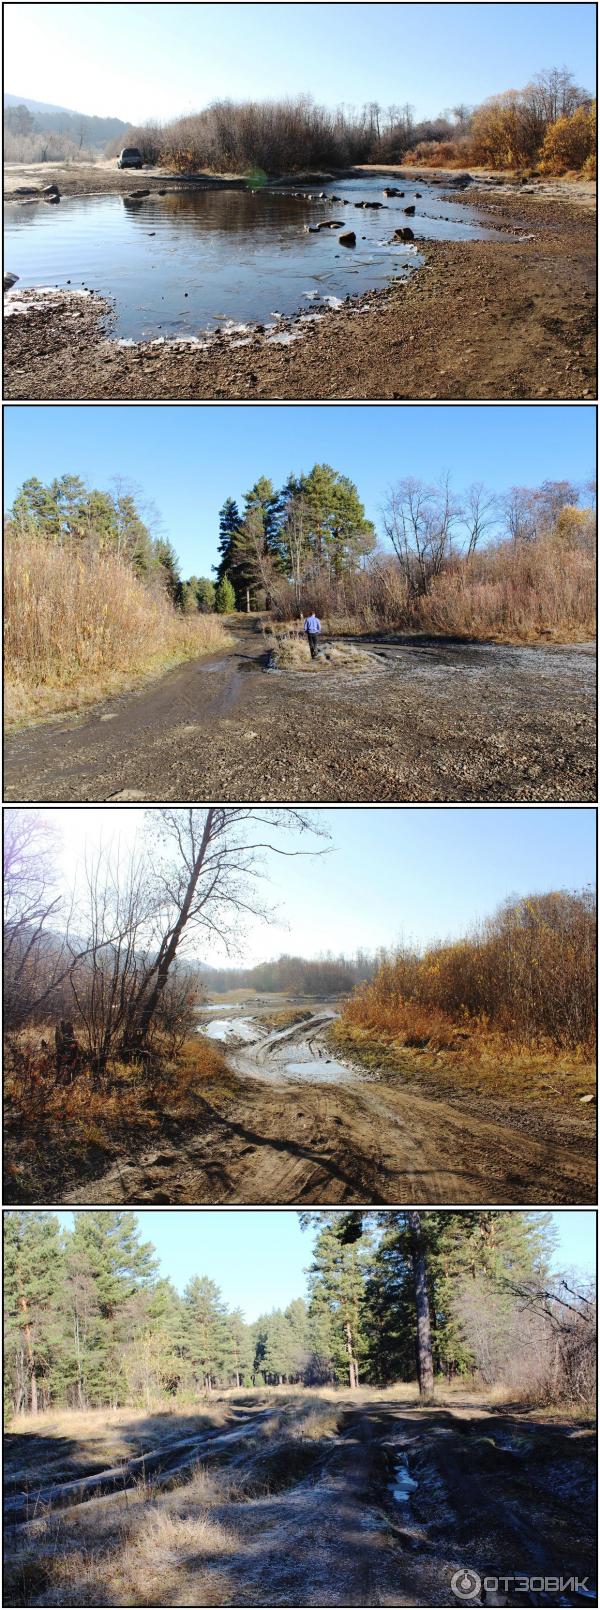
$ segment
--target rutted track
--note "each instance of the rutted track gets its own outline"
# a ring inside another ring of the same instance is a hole
[[[534,1584],[528,1593],[510,1584],[500,1597],[475,1591],[468,1601],[477,1604],[576,1604],[592,1600],[595,1565],[594,1484],[594,1436],[591,1424],[496,1409],[464,1392],[425,1407],[400,1387],[392,1394],[358,1393],[351,1398],[331,1395],[321,1434],[303,1435],[302,1415],[311,1403],[277,1397],[267,1410],[248,1400],[231,1406],[235,1429],[196,1438],[196,1454],[177,1468],[165,1443],[160,1471],[152,1476],[149,1522],[181,1518],[185,1525],[184,1547],[177,1552],[170,1532],[169,1571],[152,1603],[170,1605],[457,1606],[451,1582],[456,1573],[474,1572],[489,1577],[577,1576],[588,1587],[548,1596]],[[113,1483],[99,1503],[92,1487],[73,1513],[62,1511],[59,1544],[66,1552],[86,1545],[96,1583],[112,1580],[110,1555],[122,1551],[122,1486]],[[35,1521],[11,1533],[16,1581],[34,1583],[26,1597],[7,1595],[6,1604],[62,1603],[60,1596],[45,1597],[43,1549]],[[143,1490],[134,1495],[124,1526],[134,1546],[145,1519],[148,1496]],[[236,1545],[223,1551],[203,1547],[207,1515]],[[206,1487],[195,1491],[191,1459],[203,1466],[213,1453],[209,1510]],[[123,1599],[96,1596],[81,1602],[140,1604],[143,1585],[135,1581]],[[396,1486],[399,1468],[410,1477],[407,1496]],[[154,1554],[146,1569],[157,1574]],[[105,1485],[112,1472],[97,1475]]]
[[[324,1035],[333,1012],[321,1010],[304,1023],[282,1033],[266,1035],[257,1017],[255,1043],[232,1046],[231,1059],[239,1080],[238,1095],[220,1106],[199,1095],[197,1129],[175,1134],[134,1162],[115,1165],[100,1179],[64,1193],[65,1202],[149,1202],[207,1204],[465,1203],[485,1200],[501,1204],[586,1202],[594,1199],[594,1138],[584,1148],[579,1135],[565,1138],[549,1128],[540,1139],[519,1129],[510,1119],[484,1118],[462,1105],[420,1094],[416,1083],[394,1084],[366,1077],[360,1069],[331,1061],[333,1054]]]

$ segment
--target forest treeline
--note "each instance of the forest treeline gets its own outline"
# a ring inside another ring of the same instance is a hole
[[[96,116],[59,109],[33,112],[24,102],[3,107],[4,161],[8,163],[20,163],[94,160],[110,141],[119,140],[121,144],[128,125],[120,118]]]
[[[182,173],[204,168],[214,172],[285,174],[308,168],[340,168],[359,163],[479,166],[486,168],[516,170],[537,168],[549,173],[582,172],[588,177],[595,176],[595,104],[588,92],[577,85],[567,68],[552,68],[538,73],[524,88],[495,95],[476,107],[459,104],[436,118],[416,121],[411,104],[382,106],[374,101],[358,109],[343,107],[333,110],[315,104],[307,94],[284,100],[234,102],[223,100],[162,125],[152,122],[129,129],[126,142],[138,146],[146,163],[161,163]],[[108,146],[108,154],[115,154],[123,139]]]
[[[382,956],[359,952],[352,956],[326,954],[311,958],[283,955],[247,968],[203,968],[198,980],[205,988],[219,992],[243,989],[253,990],[259,993],[282,992],[288,995],[304,995],[329,998],[348,993],[358,984],[373,977]]]
[[[21,486],[5,521],[5,648],[6,716],[9,723],[91,701],[148,673],[226,645],[225,618],[236,610],[268,610],[272,618],[288,624],[315,608],[330,632],[355,633],[396,629],[476,639],[519,641],[586,639],[595,632],[595,529],[591,486],[579,487],[566,480],[547,481],[538,487],[514,487],[501,496],[477,481],[457,497],[447,477],[431,484],[408,476],[392,484],[382,503],[380,542],[354,481],[324,462],[276,487],[261,474],[241,503],[229,495],[220,510],[215,575],[182,577],[178,559],[155,514],[125,482],[110,491],[87,487],[78,475],[64,474],[46,486],[33,476]]]
[[[380,509],[383,543],[379,544],[355,483],[326,464],[316,464],[308,474],[290,477],[280,490],[265,476],[259,476],[241,506],[229,495],[220,510],[218,586],[229,587],[229,608],[269,608],[275,618],[290,622],[315,608],[330,630],[408,629],[466,637],[533,639],[542,636],[580,637],[594,634],[595,626],[595,519],[590,503],[594,487],[580,487],[567,480],[546,481],[537,487],[514,486],[502,495],[476,481],[460,496],[454,493],[448,475],[431,484],[412,476],[392,483]]]
[[[342,1024],[388,1036],[405,1046],[457,1049],[457,1035],[476,1040],[496,1033],[513,1045],[594,1054],[596,1029],[596,901],[592,891],[556,891],[505,902],[495,914],[459,941],[431,946],[421,953],[405,949],[381,962],[372,980],[359,987],[344,1005]]]
[[[217,1283],[202,1272],[191,1276],[181,1296],[169,1279],[161,1276],[153,1245],[143,1240],[134,1214],[123,1211],[76,1211],[72,1230],[61,1227],[55,1215],[47,1212],[8,1212],[4,1225],[5,1405],[10,1416],[64,1406],[79,1409],[127,1405],[148,1410],[193,1403],[218,1389],[296,1384],[347,1388],[418,1380],[423,1397],[433,1395],[436,1377],[463,1376],[484,1386],[503,1388],[524,1401],[590,1403],[594,1387],[594,1293],[552,1280],[548,1267],[553,1242],[550,1215],[518,1211],[331,1213],[305,1215],[317,1228],[308,1275],[308,1294],[247,1323],[240,1306],[229,1307]],[[257,1243],[257,1261],[266,1250]]]
[[[9,722],[95,699],[139,675],[159,671],[181,660],[220,647],[226,640],[221,623],[206,612],[214,609],[214,590],[209,582],[206,596],[196,581],[193,611],[186,608],[191,589],[182,581],[177,557],[170,541],[157,528],[157,515],[126,482],[118,482],[112,492],[88,487],[79,476],[65,473],[46,486],[35,476],[23,482],[6,517],[4,530],[5,624],[4,648],[6,715]]]

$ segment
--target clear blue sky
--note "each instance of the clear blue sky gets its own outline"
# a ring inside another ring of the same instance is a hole
[[[82,112],[121,116],[124,120],[163,119],[198,108],[214,99],[261,99],[307,93],[323,104],[413,104],[417,117],[436,114],[457,103],[473,104],[500,90],[522,87],[540,68],[566,64],[584,87],[594,89],[594,5],[574,4],[374,4],[44,5],[9,4],[5,8],[5,85],[9,92],[63,105]]]
[[[245,941],[231,961],[242,966],[286,952],[309,956],[319,952],[389,947],[401,940],[423,942],[460,936],[475,920],[487,916],[506,896],[593,885],[595,874],[595,811],[585,807],[530,807],[332,808],[315,810],[315,819],[330,828],[332,853],[308,860],[271,856],[265,867],[270,879],[261,894],[274,908],[272,924],[249,920]],[[69,886],[85,853],[117,835],[126,854],[143,828],[146,813],[139,808],[93,807],[47,810],[61,838],[60,870]],[[226,959],[212,940],[197,947],[198,959],[218,965]],[[319,842],[291,835],[280,840],[288,848],[319,847]]]
[[[227,494],[240,500],[261,473],[282,486],[290,472],[309,470],[315,462],[326,462],[355,480],[369,515],[377,524],[388,485],[409,474],[430,480],[449,469],[456,492],[477,480],[500,492],[512,485],[534,486],[546,479],[586,480],[592,475],[595,461],[595,409],[591,406],[355,406],[135,406],[6,407],[5,504],[9,506],[21,481],[33,475],[46,483],[61,473],[77,473],[90,484],[105,488],[115,474],[135,482],[160,511],[165,528],[181,560],[182,574],[209,574],[217,556],[218,512]]]
[[[306,1269],[310,1266],[314,1228],[301,1232],[296,1210],[222,1210],[144,1211],[137,1214],[143,1239],[151,1241],[160,1256],[162,1276],[169,1277],[180,1292],[194,1274],[206,1274],[215,1280],[230,1307],[241,1306],[249,1322],[274,1307],[285,1306],[295,1297],[306,1295]],[[576,1270],[582,1275],[593,1273],[595,1266],[595,1214],[590,1211],[558,1211],[552,1214],[558,1237],[553,1266],[556,1271]],[[63,1225],[72,1226],[72,1212],[57,1214]]]

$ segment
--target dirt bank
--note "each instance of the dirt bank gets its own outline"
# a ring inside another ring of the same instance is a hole
[[[419,1405],[410,1386],[389,1392],[284,1396],[249,1393],[226,1405],[235,1430],[229,1450],[216,1458],[209,1441],[199,1443],[197,1468],[159,1492],[144,1488],[92,1501],[21,1528],[12,1538],[7,1565],[6,1604],[174,1605],[433,1606],[461,1604],[451,1580],[474,1572],[489,1578],[511,1575],[579,1577],[584,1594],[567,1588],[556,1602],[573,1605],[593,1598],[595,1560],[594,1489],[594,1435],[591,1423],[497,1408],[467,1391],[444,1395],[432,1406]],[[491,1584],[466,1602],[523,1604],[523,1589],[511,1581],[498,1598]],[[20,1457],[18,1445],[36,1438],[10,1437],[8,1473]],[[535,1606],[554,1601],[534,1586],[524,1601]],[[85,1415],[73,1416],[81,1450],[85,1458]],[[145,1432],[133,1412],[131,1432],[138,1445]],[[399,1473],[410,1476],[408,1495],[402,1497]],[[262,1417],[258,1436],[252,1433],[252,1411]],[[303,1418],[312,1420],[310,1436],[303,1436]],[[40,1445],[44,1442],[44,1416],[40,1416]],[[250,1434],[244,1444],[244,1419]]]
[[[370,1076],[331,1049],[326,1033],[335,1009],[320,1006],[307,1021],[282,1031],[267,1031],[261,1010],[216,1006],[217,1038],[230,1046],[229,1061],[237,1077],[237,1087],[205,1097],[197,1086],[197,1123],[160,1123],[147,1149],[131,1157],[126,1152],[103,1169],[97,1160],[93,1179],[53,1178],[51,1195],[64,1202],[252,1205],[423,1202],[569,1203],[594,1200],[594,1125],[579,1113],[556,1114],[540,1105],[535,1115],[513,1104],[492,1103],[489,1113],[475,1099],[439,1100],[423,1092],[416,1077],[407,1082]],[[37,1180],[37,1190],[45,1200],[51,1181]]]
[[[5,798],[30,802],[212,800],[299,802],[589,801],[595,798],[594,654],[592,645],[517,647],[455,643],[418,637],[361,641],[373,655],[372,669],[359,672],[326,668],[312,677],[300,671],[265,672],[268,657],[259,623],[252,619],[235,623],[235,647],[217,659],[191,662],[137,692],[114,697],[87,713],[14,734],[6,741]]]
[[[7,320],[5,339],[5,395],[12,400],[141,399],[397,399],[582,398],[595,396],[595,228],[593,215],[579,201],[556,195],[470,188],[469,196],[498,228],[498,239],[465,243],[422,242],[425,265],[405,280],[327,313],[288,345],[277,345],[260,333],[241,349],[220,336],[203,348],[174,342],[123,347],[105,337],[96,315],[78,322],[64,318],[60,306],[32,306],[27,314]],[[508,230],[520,232],[521,239],[506,239]]]
[[[237,175],[200,173],[186,176],[175,174],[171,170],[157,166],[144,168],[141,172],[134,169],[118,170],[115,159],[100,159],[93,163],[60,163],[8,164],[4,166],[4,200],[17,202],[33,199],[18,196],[17,191],[23,188],[42,191],[46,187],[56,183],[62,196],[73,196],[109,194],[129,194],[132,190],[146,188],[153,190],[165,187],[171,189],[192,188],[245,187],[245,180]]]

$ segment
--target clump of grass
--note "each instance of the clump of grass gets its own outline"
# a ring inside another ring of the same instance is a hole
[[[141,584],[129,566],[116,555],[88,552],[83,559],[72,547],[61,547],[20,534],[7,539],[5,557],[5,713],[8,726],[79,708],[185,660],[221,649],[230,640],[221,621],[214,615],[184,615],[175,610],[166,595]]]
[[[355,671],[364,670],[377,664],[373,655],[352,645],[335,642],[324,641],[319,644],[316,657],[312,659],[306,638],[301,632],[287,629],[278,630],[274,627],[264,633],[271,655],[271,665],[280,670],[322,671],[330,667]]]
[[[274,1012],[263,1017],[262,1021],[271,1030],[291,1028],[308,1020],[312,1017],[312,1008],[287,1008]]]

